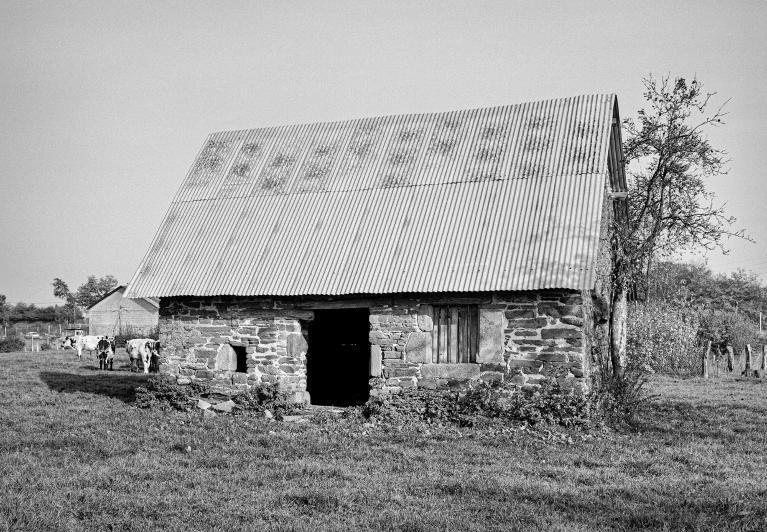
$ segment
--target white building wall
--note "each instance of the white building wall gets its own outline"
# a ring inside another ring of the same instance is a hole
[[[111,335],[135,332],[147,333],[157,327],[159,315],[157,307],[145,299],[130,299],[123,297],[125,289],[121,288],[89,309],[88,313],[89,323],[89,334],[98,335]]]

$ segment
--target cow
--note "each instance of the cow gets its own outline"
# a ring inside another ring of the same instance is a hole
[[[131,362],[131,372],[138,371],[138,360],[142,360],[143,372],[148,374],[151,369],[154,372],[158,371],[160,347],[160,342],[153,339],[141,338],[126,341],[126,350]]]
[[[62,347],[71,347],[77,351],[78,358],[82,359],[82,352],[85,350],[92,352],[97,351],[98,342],[106,337],[102,335],[97,336],[91,335],[79,335],[77,336],[67,336],[64,341]]]
[[[112,370],[115,351],[115,341],[104,338],[97,342],[97,350],[99,362],[99,369]]]

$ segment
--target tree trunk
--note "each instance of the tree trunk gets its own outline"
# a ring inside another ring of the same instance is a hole
[[[767,345],[762,344],[762,358],[761,369],[763,370],[767,370]]]
[[[645,301],[648,302],[650,301],[651,279],[652,253],[650,253],[647,262],[645,277]]]
[[[624,288],[614,298],[610,318],[610,335],[611,343],[610,347],[613,376],[622,378],[625,372],[626,362],[627,328],[626,329],[627,315],[627,294]]]

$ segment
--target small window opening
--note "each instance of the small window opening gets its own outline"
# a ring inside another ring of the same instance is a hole
[[[245,346],[232,346],[232,347],[236,354],[236,372],[247,373],[247,354]]]
[[[433,307],[432,354],[432,363],[476,363],[479,346],[479,310],[477,305],[440,305]]]

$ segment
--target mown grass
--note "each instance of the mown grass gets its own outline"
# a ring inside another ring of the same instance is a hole
[[[642,414],[638,428],[624,432],[569,432],[560,438],[549,430],[428,428],[388,429],[342,419],[296,425],[248,417],[204,418],[200,415],[141,410],[132,405],[135,387],[145,381],[144,375],[130,374],[123,364],[114,373],[93,370],[94,360],[81,363],[69,352],[17,353],[0,355],[0,529],[209,530],[213,529],[356,530],[372,529],[439,530],[751,529],[767,530],[767,382],[729,379],[707,381],[657,378],[652,390],[659,395]]]

